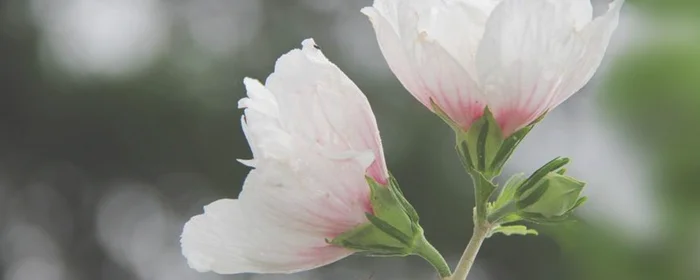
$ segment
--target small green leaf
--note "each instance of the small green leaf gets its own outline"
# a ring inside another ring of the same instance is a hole
[[[366,223],[356,227],[337,236],[331,240],[326,240],[327,243],[347,248],[358,251],[367,251],[372,250],[378,246],[382,247],[385,249],[391,248],[390,250],[381,252],[391,252],[404,251],[406,246],[391,236],[382,231],[371,223]]]
[[[503,224],[507,224],[519,221],[523,220],[522,219],[522,218],[519,214],[515,213],[510,213],[512,214],[509,214],[499,220],[498,219],[498,223]]]
[[[487,211],[487,204],[488,200],[492,193],[496,190],[496,186],[494,184],[484,177],[484,175],[477,171],[473,171],[471,174],[473,178],[474,182],[475,192],[475,204],[477,221],[485,221],[488,214]]]
[[[456,149],[458,153],[461,162],[467,172],[472,172],[475,168],[473,163],[471,154],[469,151],[469,147],[467,141],[464,137],[460,137],[460,135],[465,133],[461,133],[457,132],[456,143],[457,141]]]
[[[526,226],[522,225],[511,225],[507,226],[499,226],[495,228],[491,231],[491,235],[498,233],[499,233],[503,234],[507,236],[514,235],[538,235],[537,231],[533,229],[528,229]]]
[[[506,138],[498,151],[494,157],[490,167],[493,170],[499,173],[516,148],[534,126],[534,124],[531,124],[513,134],[507,138]]]
[[[498,198],[496,200],[493,205],[494,209],[498,209],[503,207],[507,205],[508,203],[513,201],[517,189],[526,179],[524,173],[519,173],[514,175],[507,181],[499,194]]]
[[[546,112],[541,115],[534,121],[528,125],[512,134],[505,139],[500,148],[496,154],[491,164],[490,169],[496,174],[500,174],[501,170],[516,148],[519,144],[525,137],[534,127],[537,124],[546,116]]]
[[[486,165],[487,139],[489,133],[490,127],[488,124],[482,125],[478,135],[477,144],[478,170],[483,171],[485,170]]]
[[[417,224],[419,221],[419,216],[417,212],[414,207],[410,204],[404,196],[402,191],[401,191],[397,181],[390,173],[389,178],[390,179],[389,186],[390,189],[405,211],[405,212],[414,224]]]
[[[397,198],[396,194],[394,194],[394,190],[390,189],[390,186],[384,186],[375,181],[370,177],[365,177],[370,187],[371,193],[371,202],[373,209],[374,215],[387,222],[402,232],[407,235],[413,235],[412,228],[412,218],[410,218],[401,202]]]
[[[370,257],[403,257],[407,256],[411,254],[410,252],[403,252],[399,253],[391,252],[382,252],[378,250],[373,250],[371,251],[367,251],[359,252],[358,254],[363,256]]]
[[[548,218],[540,214],[534,213],[523,213],[518,214],[523,217],[527,221],[539,224],[546,225],[553,225],[570,222],[574,222],[576,221],[571,219],[572,213],[570,212],[561,216],[553,217]]]
[[[494,118],[487,106],[482,116],[472,123],[471,127],[464,133],[460,134],[461,141],[466,141],[470,153],[472,153],[472,166],[475,166],[488,180],[498,175],[490,169],[491,163],[499,150],[504,140],[500,127]]]
[[[580,195],[585,185],[585,183],[574,178],[554,172],[548,174],[529,191],[523,194],[523,197],[517,197],[517,209],[523,212],[540,214],[547,218],[564,215],[581,203],[585,201],[580,199]]]
[[[548,184],[539,184],[530,191],[525,194],[521,197],[519,197],[516,203],[518,209],[522,209],[530,206],[540,201],[540,200],[551,186]]]
[[[527,191],[528,191],[533,187],[544,177],[549,173],[553,171],[557,170],[561,168],[571,161],[567,158],[557,157],[544,165],[537,170],[526,180],[522,184],[520,188],[516,192],[516,196],[520,197]]]
[[[367,219],[375,226],[388,235],[392,237],[407,246],[412,246],[413,237],[406,234],[400,230],[393,226],[387,222],[371,214],[367,213],[366,214]]]

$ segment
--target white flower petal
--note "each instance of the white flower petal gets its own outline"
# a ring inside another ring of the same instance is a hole
[[[439,0],[421,1],[376,0],[373,7],[363,8],[362,12],[368,16],[373,24],[381,50],[393,72],[411,94],[427,107],[431,108],[431,99],[435,102],[456,122],[468,127],[474,119],[481,115],[485,104],[476,91],[475,84],[467,68],[459,60],[463,55],[455,58],[451,53],[458,54],[460,46],[469,46],[474,44],[473,37],[464,37],[465,39],[452,39],[446,43],[453,44],[448,49],[438,40],[443,39],[448,40],[448,36],[440,30],[449,25],[447,21],[442,21],[440,13],[446,13],[448,8],[433,8],[443,2]],[[478,13],[477,9],[471,9],[468,5],[455,2],[453,7],[469,10]],[[458,15],[450,14],[449,19],[459,19]]]
[[[225,199],[217,201],[205,207],[205,213],[194,217],[185,225],[181,239],[183,254],[194,269],[229,274],[249,272],[258,273],[290,273],[310,269],[331,263],[352,253],[347,249],[328,244],[326,241],[367,222],[365,213],[373,211],[370,202],[370,190],[365,179],[366,174],[380,181],[388,178],[375,119],[367,100],[354,83],[333,64],[326,59],[311,40],[305,40],[302,49],[293,50],[278,60],[274,73],[269,76],[265,85],[249,77],[244,80],[248,95],[239,102],[239,107],[245,108],[245,116],[240,121],[255,158],[242,163],[256,167],[248,175],[238,200]]]
[[[582,88],[585,84],[589,82],[600,65],[602,61],[614,31],[618,27],[620,11],[625,0],[616,0],[609,4],[608,12],[596,18],[586,26],[577,34],[579,39],[585,46],[585,51],[573,64],[574,66],[569,68],[567,72],[568,80],[562,87],[560,96],[559,94],[551,107],[556,107]]]
[[[291,164],[274,160],[260,160],[256,169],[252,170],[248,176],[238,200],[228,199],[219,200],[205,207],[205,213],[192,218],[185,226],[181,240],[183,253],[191,267],[199,271],[212,271],[223,274],[250,272],[257,273],[289,273],[312,269],[338,260],[352,253],[346,249],[327,244],[326,240],[366,222],[365,213],[371,210],[368,205],[369,189],[364,181],[364,171],[354,159],[331,161],[319,155],[311,155],[304,158],[302,162]]]
[[[480,86],[488,100],[488,104],[506,136],[528,124],[548,110],[561,92],[562,84],[568,79],[561,75],[572,67],[578,67],[575,62],[584,54],[585,45],[577,36],[569,14],[569,7],[565,5],[556,5],[547,0],[504,0],[493,12],[487,23],[484,36],[480,44],[476,62]]]
[[[310,239],[308,234],[286,229],[278,225],[267,222],[263,217],[257,217],[238,200],[228,199],[222,199],[205,206],[205,213],[194,217],[186,223],[181,239],[182,252],[191,267],[201,272],[211,271],[222,274],[232,274],[248,272],[261,273],[290,273],[310,269],[333,262],[350,254],[349,250],[328,246],[323,239]]]
[[[549,0],[549,2],[555,5],[562,7],[568,17],[570,24],[576,28],[576,30],[580,30],[584,27],[591,21],[593,13],[593,8],[591,4],[590,0]]]
[[[293,50],[279,58],[275,66],[275,71],[266,79],[266,86],[274,95],[280,104],[281,124],[287,131],[295,136],[330,150],[342,153],[347,151],[358,152],[369,150],[373,151],[375,160],[369,168],[368,173],[379,181],[385,181],[388,176],[380,138],[374,115],[366,98],[357,86],[334,64],[329,61],[318,48],[312,39],[308,39],[303,42],[303,48]]]
[[[243,190],[239,197],[248,209],[254,209],[257,217],[264,218],[274,224],[278,224],[299,231],[306,232],[320,240],[333,237],[362,223],[366,222],[365,213],[371,211],[369,200],[370,191],[365,181],[364,170],[358,163],[355,158],[332,160],[326,158],[322,155],[307,155],[293,163],[276,161],[261,161],[255,170],[251,171],[246,179]]]
[[[248,97],[244,98],[239,101],[239,108],[245,108],[245,115],[242,119],[243,122],[242,127],[245,135],[251,147],[253,153],[254,159],[261,158],[289,158],[295,146],[294,140],[291,135],[282,128],[280,121],[280,115],[278,103],[274,95],[257,80],[245,77],[244,81],[247,91]]]
[[[468,72],[471,77],[476,77],[475,64],[475,58],[479,43],[483,35],[486,22],[491,12],[500,1],[485,1],[481,0],[457,1],[440,1],[438,4],[430,6],[419,14],[418,27],[419,32],[426,32],[428,40],[434,40],[441,46]],[[454,29],[458,27],[460,31],[459,36],[456,36]]]

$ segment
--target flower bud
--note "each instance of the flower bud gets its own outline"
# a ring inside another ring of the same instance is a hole
[[[541,215],[546,218],[560,217],[568,214],[571,210],[577,206],[582,191],[585,183],[571,177],[554,172],[551,172],[546,175],[530,189],[517,198],[516,207],[522,212]]]
[[[532,222],[541,223],[560,222],[565,220],[569,217],[573,210],[585,202],[586,198],[580,196],[585,183],[569,176],[564,175],[566,169],[563,167],[569,162],[569,158],[555,158],[537,170],[527,179],[518,186],[514,196],[515,204],[519,216]]]

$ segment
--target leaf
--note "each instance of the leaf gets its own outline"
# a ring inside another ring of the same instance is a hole
[[[534,126],[542,120],[546,114],[545,112],[533,122],[521,129],[512,134],[504,140],[493,160],[489,169],[493,171],[496,174],[500,174],[501,170],[516,148],[519,144],[527,135],[534,127]]]
[[[487,106],[484,110],[482,117],[473,122],[471,126],[466,133],[462,133],[460,141],[467,141],[468,151],[472,154],[472,163],[488,180],[498,175],[490,169],[491,163],[499,150],[504,140],[500,127]]]
[[[403,244],[407,246],[412,246],[413,237],[406,234],[400,230],[383,220],[378,217],[368,213],[366,213],[366,216],[369,221],[380,230]]]
[[[347,248],[358,251],[369,251],[383,253],[393,253],[405,251],[405,246],[397,240],[370,223],[366,223],[356,227],[337,236],[331,240],[326,240],[327,243]]]
[[[396,179],[390,173],[389,177],[390,181],[389,183],[389,187],[395,197],[404,209],[406,213],[413,223],[417,224],[419,221],[419,216],[417,212],[414,207],[410,204],[404,196],[400,188]]]
[[[475,193],[475,197],[476,213],[477,221],[485,221],[487,214],[487,206],[488,200],[493,192],[496,190],[496,186],[491,182],[485,178],[483,174],[477,171],[473,171],[471,174],[474,181]]]
[[[384,186],[375,181],[370,177],[366,177],[366,181],[368,182],[371,192],[371,203],[374,211],[374,215],[385,221],[402,232],[407,235],[413,235],[412,224],[412,219],[406,211],[403,205],[397,198],[396,194],[394,194],[394,190],[390,189],[390,186]]]
[[[524,193],[529,190],[544,177],[549,173],[561,168],[571,161],[567,158],[557,157],[544,165],[537,170],[528,178],[522,184],[520,188],[516,192],[516,196],[520,197]]]
[[[463,133],[458,133],[456,139],[457,144],[456,145],[456,149],[458,153],[460,160],[464,167],[467,172],[471,173],[475,168],[473,164],[472,157],[469,151],[469,147],[467,141],[463,138],[465,137],[460,137],[460,134],[465,134]]]
[[[499,226],[495,228],[491,231],[491,235],[498,233],[499,233],[503,234],[507,236],[514,235],[522,235],[524,236],[529,234],[532,235],[538,235],[537,231],[533,229],[528,229],[526,226],[522,225],[511,225],[507,226]]]
[[[516,192],[518,188],[526,179],[524,173],[519,173],[514,175],[507,181],[499,194],[498,198],[496,200],[493,204],[494,209],[499,209],[505,206],[509,203],[513,201]]]

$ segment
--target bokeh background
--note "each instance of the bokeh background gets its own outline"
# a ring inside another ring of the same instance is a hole
[[[428,237],[454,266],[471,233],[472,188],[453,150],[453,137],[448,127],[422,107],[400,86],[381,57],[370,23],[358,10],[372,3],[367,0],[0,0],[0,278],[7,280],[135,280],[256,279],[433,279],[431,268],[419,258],[368,258],[352,257],[323,268],[294,275],[231,275],[201,274],[189,269],[180,253],[178,239],[183,223],[216,198],[237,196],[248,169],[234,160],[251,156],[240,127],[236,101],[245,95],[242,79],[246,76],[263,79],[272,71],[275,59],[310,36],[361,87],[373,105],[385,145],[388,165],[421,215]],[[530,172],[555,156],[572,156],[571,173],[588,182],[589,203],[578,212],[581,223],[559,227],[537,227],[543,234],[536,237],[497,237],[487,240],[469,280],[700,280],[700,34],[700,2],[693,0],[628,0],[606,59],[598,74],[583,90],[549,115],[525,140],[504,173]],[[608,0],[593,1],[599,14]]]

